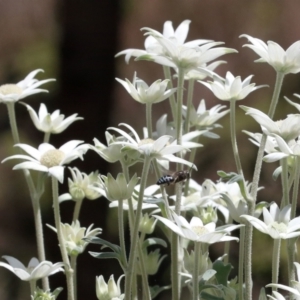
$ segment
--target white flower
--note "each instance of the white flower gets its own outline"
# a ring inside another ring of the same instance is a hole
[[[88,243],[86,239],[94,237],[102,233],[102,229],[100,228],[96,228],[92,229],[93,225],[92,223],[87,229],[84,227],[80,227],[80,223],[77,219],[76,221],[71,224],[72,225],[65,223],[67,224],[60,223],[61,228],[64,242],[64,245],[67,250],[68,254],[71,256],[76,256],[84,251]],[[49,225],[46,225],[54,231],[57,232],[57,229]]]
[[[204,99],[202,99],[199,104],[197,110],[195,109],[193,105],[192,105],[190,113],[190,122],[192,126],[196,126],[197,129],[208,129],[216,127],[220,127],[221,125],[214,123],[224,116],[229,112],[229,110],[225,110],[221,112],[219,112],[227,106],[223,105],[217,105],[207,110],[206,108],[206,104]],[[183,115],[186,117],[187,110],[187,106],[183,106]]]
[[[86,144],[80,145],[83,141],[73,140],[68,142],[63,145],[58,149],[50,144],[46,143],[41,144],[37,149],[29,145],[25,144],[16,144],[15,146],[20,148],[30,155],[26,155],[20,154],[11,156],[3,160],[2,162],[12,159],[22,159],[26,161],[21,163],[14,166],[13,170],[22,169],[30,169],[45,172],[54,177],[61,183],[63,183],[64,175],[64,165],[69,163],[79,157],[83,160],[83,155],[89,148]]]
[[[135,173],[128,183],[127,182],[123,173],[118,174],[116,179],[115,180],[109,172],[107,176],[107,177],[103,175],[100,177],[101,183],[95,185],[94,189],[100,193],[102,193],[107,199],[111,201],[120,200],[124,200],[129,199],[132,195],[134,189],[139,179],[136,175]]]
[[[142,80],[135,76],[132,83],[127,79],[124,81],[118,78],[115,79],[122,84],[127,91],[132,97],[136,101],[143,104],[149,104],[158,103],[168,98],[178,90],[174,88],[166,90],[168,85],[169,80],[165,80],[161,81],[160,79],[152,83],[150,87]]]
[[[300,114],[296,114],[288,115],[286,119],[278,121],[274,121],[267,115],[260,111],[260,110],[241,105],[240,107],[245,111],[246,111],[246,115],[249,115],[255,119],[261,126],[263,132],[268,135],[276,134],[282,137],[285,141],[289,141],[296,138],[300,135]]]
[[[40,131],[47,133],[57,134],[60,133],[66,129],[69,125],[78,120],[82,120],[84,118],[80,117],[77,117],[77,114],[74,114],[64,119],[66,117],[64,115],[60,114],[60,110],[55,110],[52,114],[48,113],[46,106],[42,103],[40,106],[38,114],[28,105],[24,104],[29,112],[31,118],[36,128]]]
[[[155,38],[162,48],[162,53],[153,55],[149,54],[142,55],[137,58],[137,60],[145,60],[152,61],[159,64],[170,67],[174,68],[176,70],[180,68],[184,69],[185,73],[193,69],[202,68],[202,72],[207,72],[207,75],[211,75],[213,73],[210,71],[205,69],[206,64],[211,61],[225,54],[237,52],[236,50],[223,47],[213,48],[224,43],[222,42],[209,42],[205,44],[200,46],[196,46],[192,48],[184,45],[179,45],[175,43],[171,40],[158,35],[156,31],[149,28],[143,28],[148,31],[147,33]]]
[[[278,44],[272,41],[268,41],[267,44],[258,38],[254,38],[248,35],[244,34],[239,37],[246,37],[251,44],[245,44],[244,46],[250,48],[262,58],[255,61],[257,62],[265,62],[269,64],[278,72],[285,74],[292,73],[297,74],[300,70],[300,41],[297,41],[290,46],[286,51]]]
[[[173,155],[173,154],[187,149],[183,146],[176,144],[176,141],[173,141],[170,145],[169,142],[172,138],[171,136],[161,136],[155,141],[149,138],[141,140],[135,130],[130,126],[126,124],[122,123],[122,125],[128,128],[133,136],[120,129],[112,127],[108,128],[117,132],[123,136],[127,140],[120,142],[115,142],[115,144],[120,144],[123,146],[121,151],[127,154],[136,156],[137,152],[145,156],[149,156],[152,158],[156,158],[158,161],[163,160],[167,161],[176,162],[188,165],[190,167],[197,168],[194,164]]]
[[[270,205],[270,212],[264,206],[263,210],[263,214],[264,222],[255,217],[246,215],[242,215],[241,217],[247,220],[257,229],[263,233],[270,235],[274,239],[287,239],[300,236],[300,231],[296,231],[300,228],[300,217],[295,218],[290,221],[291,205],[286,205],[281,211],[275,202]]]
[[[183,216],[178,216],[173,212],[174,222],[168,219],[158,216],[153,216],[162,222],[173,231],[182,237],[196,242],[200,242],[204,243],[211,244],[218,242],[236,240],[239,238],[227,236],[232,231],[244,225],[229,225],[216,228],[216,224],[213,222],[204,225],[200,218],[194,216],[189,223]]]
[[[116,284],[114,277],[115,276],[111,275],[107,284],[106,283],[103,276],[102,275],[97,277],[96,278],[96,293],[98,300],[120,300],[124,299],[125,295],[120,293],[122,292],[121,291],[120,282],[124,275],[120,276]]]
[[[7,263],[0,262],[0,266],[4,267],[12,272],[22,280],[26,281],[37,280],[54,274],[64,270],[61,268],[65,264],[61,262],[53,264],[49,261],[45,261],[39,262],[37,258],[32,258],[29,263],[27,268],[18,260],[10,256],[1,256],[8,261],[8,265]]]
[[[248,76],[243,82],[240,76],[234,77],[231,72],[226,72],[226,78],[224,79],[219,76],[213,76],[214,81],[210,82],[198,81],[210,89],[213,93],[218,99],[226,101],[235,100],[241,100],[248,96],[252,92],[267,85],[255,86],[255,82],[250,84],[251,79],[253,75]]]
[[[211,41],[208,40],[199,39],[185,43],[188,34],[189,28],[190,20],[185,20],[178,26],[175,31],[173,27],[171,21],[166,21],[164,24],[163,32],[162,34],[155,30],[157,36],[158,35],[164,37],[171,40],[178,45],[183,45],[187,47],[194,47]],[[148,36],[145,40],[144,47],[145,45],[145,50],[135,49],[128,49],[120,52],[115,56],[125,55],[125,61],[128,63],[131,57],[131,56],[136,57],[147,54],[163,54],[163,48],[157,41],[154,37]]]
[[[43,84],[51,81],[55,81],[55,79],[49,79],[38,81],[40,80],[34,79],[35,75],[39,72],[43,72],[42,68],[36,70],[31,72],[27,75],[25,79],[15,84],[5,84],[0,86],[0,102],[6,103],[15,102],[16,102],[30,95],[42,92],[48,92],[47,90],[43,89],[36,88]]]
[[[286,157],[292,156],[290,157],[299,156],[300,156],[300,141],[298,140],[292,140],[287,143],[279,136],[275,134],[273,135],[276,140],[278,145],[279,151],[273,152],[266,155],[263,159],[266,162],[272,162],[277,161]]]
[[[268,134],[264,151],[267,153],[277,152],[278,150],[278,145],[276,140],[273,136],[269,136]],[[248,139],[255,145],[259,147],[261,143],[261,140],[263,135],[260,133],[252,133],[245,130],[242,131],[251,137]]]
[[[85,173],[80,172],[77,168],[69,168],[70,171],[72,176],[72,179],[68,178],[68,183],[71,200],[72,199],[76,201],[79,200],[86,198],[90,200],[94,200],[100,197],[102,194],[96,191],[95,190],[95,189],[91,187],[96,183],[100,182],[100,180],[98,176],[98,171],[94,172],[93,172],[88,175]]]

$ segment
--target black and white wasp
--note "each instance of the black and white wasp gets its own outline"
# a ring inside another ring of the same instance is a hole
[[[181,170],[168,175],[165,175],[158,179],[157,183],[156,183],[157,185],[166,186],[173,185],[179,182],[184,181],[190,178],[190,172],[192,168],[192,166],[189,171]]]

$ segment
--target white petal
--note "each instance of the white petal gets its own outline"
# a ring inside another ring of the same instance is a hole
[[[62,166],[57,166],[49,168],[49,173],[54,177],[61,183],[63,183],[64,177],[64,167]]]

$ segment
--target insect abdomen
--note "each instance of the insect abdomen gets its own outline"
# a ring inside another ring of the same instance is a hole
[[[156,184],[159,185],[169,185],[173,183],[174,181],[174,177],[170,175],[164,175],[166,176],[161,176],[163,177],[159,178]]]

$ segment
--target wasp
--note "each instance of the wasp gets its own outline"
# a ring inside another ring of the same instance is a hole
[[[172,184],[174,185],[175,184],[179,182],[184,181],[190,178],[190,174],[191,168],[189,171],[181,170],[168,175],[165,175],[158,179],[157,183],[156,183],[157,185],[168,186]]]

